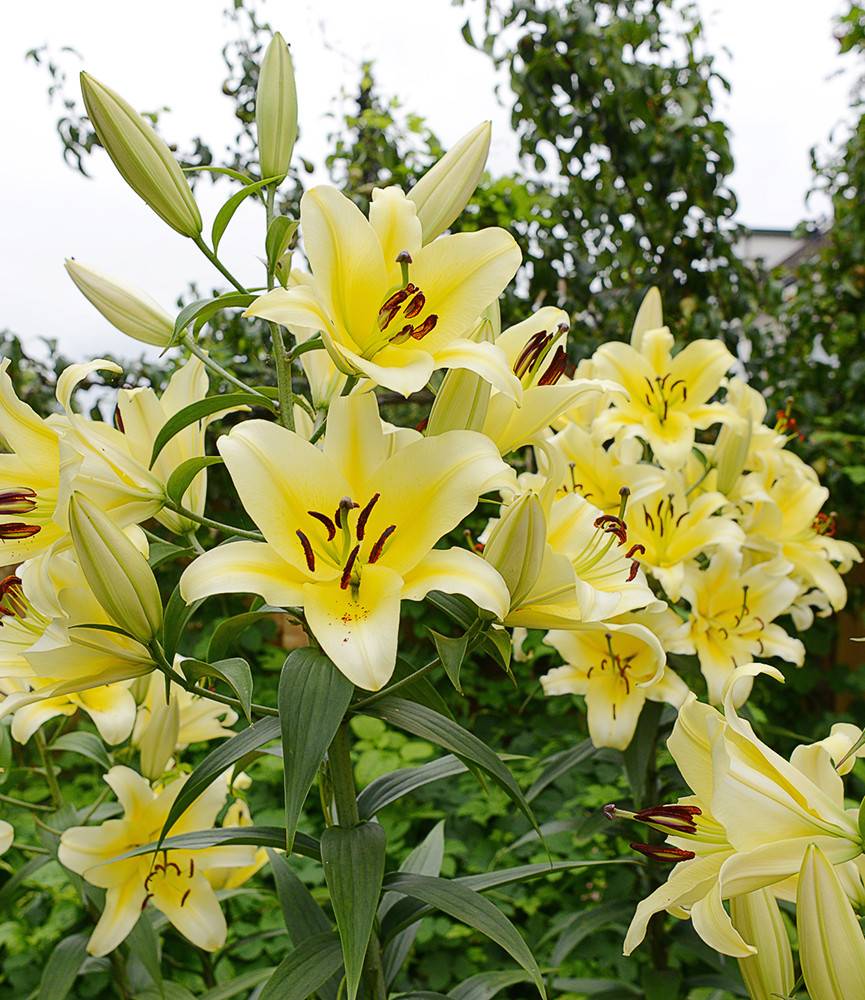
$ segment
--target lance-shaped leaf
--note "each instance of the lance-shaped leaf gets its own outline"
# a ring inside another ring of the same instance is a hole
[[[468,632],[456,638],[445,636],[429,628],[429,631],[435,643],[436,650],[447,675],[457,692],[462,694],[462,688],[460,684],[460,671],[465,660],[472,637]]]
[[[361,818],[372,818],[378,811],[407,794],[423,786],[467,771],[467,766],[454,756],[450,754],[420,766],[404,768],[379,777],[365,787],[358,796],[358,808]]]
[[[517,970],[499,971],[482,972],[466,980],[449,993],[450,1000],[491,1000],[507,987],[531,980],[528,974]]]
[[[527,817],[534,828],[539,829],[536,819],[520,788],[508,769],[499,758],[486,744],[452,720],[420,704],[395,697],[389,697],[373,704],[365,711],[417,736],[435,743],[478,767],[492,778],[509,796]]]
[[[297,876],[287,859],[281,854],[273,850],[267,851],[286,928],[293,945],[297,948],[308,939],[316,935],[333,934],[333,926],[306,886]],[[320,1000],[336,1000],[339,989],[339,978],[335,976],[319,987],[317,991]]]
[[[232,977],[230,981],[221,984],[199,995],[198,1000],[230,1000],[234,997],[239,996],[248,997],[256,994],[250,992],[257,986],[261,984],[271,976],[276,970],[272,967],[260,969],[256,969],[241,975]]]
[[[260,191],[263,187],[280,178],[269,177],[264,179],[250,183],[231,195],[221,207],[216,216],[213,223],[211,235],[212,248],[214,253],[218,252],[218,247],[224,233],[238,208],[247,197]]]
[[[138,846],[111,860],[115,861],[153,853],[159,850],[203,850],[211,847],[248,845],[284,849],[284,831],[282,827],[250,825],[241,827],[225,827],[191,832],[168,837],[158,841]],[[321,855],[319,842],[306,834],[298,833],[295,838],[294,853],[320,861]]]
[[[199,300],[190,303],[179,312],[175,320],[174,329],[171,342],[168,346],[172,346],[191,323],[195,322],[195,330],[199,329],[211,318],[223,309],[234,308],[245,308],[255,300],[256,296],[250,293],[228,292],[214,298]]]
[[[212,465],[219,464],[224,460],[219,456],[196,456],[185,461],[175,468],[169,477],[166,486],[166,495],[176,504],[181,504],[185,494],[194,480],[203,469]]]
[[[286,822],[286,846],[290,853],[301,809],[323,758],[343,719],[353,692],[353,686],[321,650],[303,648],[292,651],[286,659],[280,678],[278,696],[283,751]]]
[[[265,396],[255,393],[235,392],[209,396],[196,401],[180,409],[165,422],[155,437],[150,459],[150,467],[152,467],[162,450],[174,436],[187,427],[209,416],[226,411],[235,410],[243,406],[264,406],[275,411],[275,404]]]
[[[63,1000],[69,995],[79,971],[87,955],[86,947],[89,933],[81,933],[71,935],[61,940],[51,953],[44,968],[36,1000]]]
[[[203,677],[213,677],[223,681],[231,688],[240,702],[245,716],[251,723],[251,704],[253,689],[252,671],[246,660],[236,657],[209,663],[193,659],[184,659],[180,665],[186,679],[194,682]],[[206,690],[201,690],[202,697],[207,696]]]
[[[197,798],[225,771],[234,763],[250,752],[279,737],[280,732],[279,719],[274,717],[268,717],[258,721],[251,726],[221,744],[207,755],[195,768],[189,776],[172,804],[160,834],[160,843],[166,837],[176,821]]]
[[[527,801],[531,802],[550,784],[594,754],[596,750],[590,739],[586,739],[572,748],[552,755],[546,759],[542,772],[533,783],[526,794]]]
[[[528,973],[541,996],[545,998],[546,993],[540,969],[528,946],[515,927],[492,903],[477,892],[456,881],[422,875],[398,873],[388,877],[388,889],[393,889],[420,901],[479,931],[499,945]]]
[[[309,937],[292,951],[276,969],[259,995],[259,1000],[307,1000],[343,965],[339,937],[332,931]]]
[[[56,752],[68,752],[78,754],[94,762],[101,768],[106,771],[112,767],[112,760],[101,739],[94,734],[82,731],[77,731],[61,735],[51,743],[49,749]]]
[[[265,605],[255,610],[239,614],[223,620],[216,627],[212,635],[208,646],[207,659],[212,662],[224,658],[235,642],[246,629],[257,622],[271,620],[274,615],[285,615],[284,609]]]
[[[386,837],[383,828],[376,823],[366,822],[353,827],[330,827],[324,831],[321,842],[322,862],[341,941],[346,978],[346,993],[349,1000],[355,1000],[379,900],[385,864]]]

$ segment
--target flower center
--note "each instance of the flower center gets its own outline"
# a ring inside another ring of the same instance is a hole
[[[438,322],[438,315],[427,310],[426,295],[417,285],[408,280],[408,266],[412,262],[409,254],[403,250],[397,257],[403,272],[403,285],[389,296],[380,308],[377,321],[379,330],[386,335],[385,341],[396,344],[403,343],[409,339],[421,340],[435,328]]]
[[[670,376],[669,372],[662,377],[656,376],[653,383],[647,376],[643,376],[647,387],[644,397],[646,404],[658,417],[662,424],[667,418],[670,406],[687,402],[687,387],[684,380],[678,379],[668,383]]]
[[[20,578],[11,574],[0,581],[0,628],[6,619],[14,619],[18,624],[34,634],[40,635],[49,624],[49,620],[34,608],[23,592]]]
[[[621,656],[614,651],[612,643],[612,633],[606,633],[605,637],[607,645],[607,654],[602,657],[598,664],[593,664],[587,672],[587,679],[591,680],[597,666],[598,673],[606,676],[608,671],[616,678],[616,691],[620,686],[624,688],[624,697],[628,697],[631,692],[631,684],[629,673],[638,654],[634,652],[626,656]],[[611,706],[613,721],[617,720],[617,705],[616,698],[613,698]]]
[[[618,515],[602,514],[594,520],[595,532],[583,548],[572,560],[575,571],[582,579],[595,583],[616,577],[620,571],[620,553],[614,552],[611,558],[606,559],[614,545],[618,547],[624,546],[628,539],[628,530],[624,517],[630,490],[623,486],[620,491],[621,502]],[[645,553],[645,547],[640,544],[633,544],[625,553],[624,558],[632,562],[625,582],[631,583],[639,571],[639,562],[637,556]]]
[[[295,533],[299,541],[308,569],[314,573],[320,563],[340,570],[339,585],[344,590],[351,588],[355,596],[359,584],[363,565],[376,563],[382,556],[388,541],[396,530],[396,524],[387,525],[374,539],[368,532],[370,518],[380,498],[380,493],[376,492],[363,508],[350,497],[341,498],[332,517],[323,512],[311,510],[306,513],[316,522],[315,529],[308,534],[302,529],[297,529]],[[351,514],[355,510],[359,511],[355,519]]]
[[[678,514],[673,498],[673,494],[669,494],[666,499],[662,498],[658,503],[654,511],[650,511],[645,505],[641,505],[644,512],[644,524],[660,539],[671,536],[674,530],[678,528],[689,513],[687,509]]]
[[[813,530],[819,535],[831,537],[835,537],[837,526],[836,521],[837,515],[835,511],[828,514],[820,512],[816,516],[812,524]]]
[[[560,338],[567,334],[568,328],[567,324],[560,324],[553,333],[543,329],[531,336],[513,366],[514,373],[526,389],[536,381],[537,385],[555,385],[566,371],[567,357],[564,346],[559,343],[545,371],[540,372],[554,345]]]
[[[190,857],[188,866],[181,867],[178,863],[168,860],[168,852],[164,852],[163,862],[154,864],[144,881],[144,887],[147,893],[141,907],[143,911],[148,903],[157,893],[174,895],[179,896],[179,906],[184,906],[191,892],[191,883],[195,873],[195,866],[194,859]]]
[[[0,515],[7,515],[26,514],[32,512],[37,506],[37,495],[35,491],[27,487],[17,487],[0,493]],[[40,532],[41,526],[19,522],[8,522],[0,525],[0,539],[21,539],[31,537]]]

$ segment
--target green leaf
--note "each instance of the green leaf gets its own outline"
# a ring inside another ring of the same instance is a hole
[[[279,681],[278,697],[283,751],[286,822],[286,845],[289,852],[303,804],[326,752],[344,717],[354,690],[353,686],[321,650],[303,648],[292,651],[286,658]]]
[[[165,350],[174,345],[183,332],[191,323],[195,322],[197,330],[218,312],[230,308],[246,308],[255,300],[256,296],[250,293],[228,292],[213,298],[198,300],[188,304],[179,312],[175,320],[174,329],[171,339]]]
[[[527,801],[531,802],[550,784],[554,782],[574,767],[578,765],[595,753],[596,749],[590,740],[586,739],[572,748],[555,754],[546,759],[545,765],[541,773],[531,786],[526,794]]]
[[[250,825],[241,827],[223,827],[197,831],[166,837],[158,841],[138,846],[111,860],[114,861],[154,853],[158,850],[171,850],[175,849],[200,850],[216,846],[239,846],[248,845],[284,849],[285,837],[283,827]],[[321,856],[319,842],[306,834],[298,833],[295,838],[294,853],[319,861]]]
[[[252,723],[251,708],[253,689],[252,671],[246,660],[237,657],[208,663],[194,659],[184,659],[179,666],[187,679],[194,682],[204,677],[215,677],[226,683],[236,695],[247,719]],[[202,696],[207,697],[206,691],[202,690]]]
[[[101,768],[107,771],[112,767],[112,760],[100,738],[94,734],[82,731],[77,731],[61,735],[51,743],[49,749],[58,752],[69,752],[78,754],[94,762]]]
[[[379,900],[385,864],[386,836],[382,827],[371,821],[350,828],[330,827],[324,831],[321,841],[322,862],[340,937],[346,976],[346,991],[348,1000],[355,1000]]]
[[[155,437],[149,464],[151,468],[163,449],[174,436],[187,427],[207,417],[227,411],[235,410],[243,406],[263,406],[275,411],[275,404],[265,396],[252,393],[234,392],[204,397],[180,409],[165,422]]]
[[[339,939],[333,931],[309,937],[292,951],[276,969],[259,996],[259,1000],[307,1000],[342,967],[342,954]]]
[[[255,969],[241,975],[232,977],[232,979],[199,995],[198,1000],[228,1000],[240,994],[248,995],[252,989],[265,981],[275,972],[274,967],[259,969]]]
[[[358,808],[361,818],[371,818],[382,809],[407,794],[430,783],[468,771],[465,765],[453,755],[449,754],[420,766],[404,768],[379,777],[364,788],[358,796]]]
[[[78,933],[67,937],[60,941],[50,955],[44,968],[36,1000],[62,1000],[69,995],[82,964],[87,956],[86,946],[89,937],[89,933]]]
[[[432,742],[476,765],[491,777],[508,795],[526,816],[535,829],[539,829],[532,811],[521,790],[508,769],[488,746],[454,721],[419,704],[396,697],[389,697],[375,703],[364,711],[414,735]]]
[[[449,993],[451,1000],[491,1000],[505,988],[529,981],[531,977],[524,972],[512,970],[510,971],[498,971],[482,972],[466,980]]]
[[[135,994],[134,1000],[197,1000],[191,992],[181,985],[173,982],[164,982],[160,988],[154,987],[149,987]]]
[[[171,474],[167,482],[165,491],[167,496],[176,504],[181,505],[184,496],[194,480],[202,470],[209,466],[222,463],[222,458],[218,456],[197,456],[182,462]]]
[[[298,222],[285,216],[276,216],[271,222],[267,232],[265,244],[266,258],[268,270],[272,272],[275,268],[277,263],[287,249],[298,227]]]
[[[530,976],[540,995],[545,998],[546,993],[540,969],[528,946],[512,923],[489,900],[460,882],[430,876],[399,873],[388,877],[387,886],[437,909],[480,932],[502,947]]]
[[[181,167],[185,173],[204,171],[226,176],[239,181],[245,185],[250,183],[254,179],[241,172],[229,167],[213,165],[199,165],[195,166]]]
[[[192,771],[172,804],[161,831],[159,841],[162,842],[176,821],[186,810],[212,783],[219,776],[244,755],[279,737],[279,718],[268,717],[258,721],[221,744],[207,755]]]
[[[168,542],[160,541],[150,545],[148,559],[149,566],[154,570],[166,562],[178,558],[194,555],[194,551],[191,547],[181,546]]]
[[[463,694],[459,679],[461,668],[465,659],[471,638],[468,633],[455,638],[445,636],[429,628],[428,630],[434,641],[439,658],[449,679],[458,693]]]
[[[178,583],[172,592],[166,605],[163,621],[162,636],[163,652],[168,663],[173,663],[181,639],[188,623],[202,603],[204,599],[197,600],[188,605],[183,597]]]
[[[307,887],[297,876],[287,859],[281,854],[268,848],[268,854],[285,925],[292,943],[296,948],[312,936],[323,934],[331,934],[333,930],[332,924]],[[334,977],[318,988],[319,1000],[336,1000],[339,988],[339,979]]]
[[[436,876],[440,875],[444,854],[444,821],[439,821],[420,844],[412,850],[400,865],[400,872]],[[417,935],[420,925],[415,923],[395,935],[387,944],[382,953],[382,963],[386,985],[391,985],[396,978],[405,961]],[[400,897],[394,893],[385,893],[378,910],[378,921],[383,920],[387,913]]]
[[[130,955],[142,965],[156,987],[161,989],[162,983],[160,939],[154,927],[150,909],[142,913],[125,942],[129,949]]]
[[[551,965],[559,967],[577,946],[584,940],[603,928],[621,921],[628,922],[633,913],[633,905],[629,902],[608,902],[595,907],[577,912],[560,933],[550,957]]]
[[[37,855],[28,861],[0,886],[0,906],[4,906],[13,897],[15,893],[25,882],[29,877],[54,859],[48,855]]]
[[[280,179],[276,177],[271,177],[248,184],[230,196],[219,210],[214,220],[211,233],[212,252],[217,253],[219,244],[226,229],[238,208],[247,197],[256,193],[269,184]]]
[[[642,808],[649,762],[655,760],[659,719],[664,707],[663,703],[646,700],[641,712],[633,738],[624,753],[624,762],[635,806],[637,809]]]
[[[216,627],[212,635],[208,646],[207,659],[211,661],[223,659],[230,650],[231,646],[248,627],[260,621],[264,621],[272,618],[274,614],[285,614],[284,609],[269,606],[265,605],[253,611],[242,613],[223,620]]]

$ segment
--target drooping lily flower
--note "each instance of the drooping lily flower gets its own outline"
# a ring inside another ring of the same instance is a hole
[[[220,546],[199,557],[183,574],[180,588],[187,602],[218,593],[256,592],[272,605],[303,607],[309,628],[337,667],[356,684],[372,691],[384,686],[394,670],[401,599],[421,600],[432,588],[465,595],[502,618],[508,609],[507,589],[499,574],[476,554],[459,548],[435,549],[435,544],[473,510],[483,492],[514,487],[513,472],[503,463],[491,441],[476,432],[456,431],[412,441],[390,453],[397,435],[385,434],[372,393],[336,399],[332,404],[322,451],[296,434],[264,421],[246,421],[217,443],[245,508],[264,535],[265,542],[242,541]]]
[[[628,396],[615,398],[611,408],[598,415],[595,424],[609,436],[638,437],[648,442],[658,460],[666,468],[677,471],[685,464],[694,442],[696,429],[703,429],[726,418],[728,411],[722,404],[708,402],[720,387],[722,378],[734,362],[734,358],[720,340],[695,340],[675,355],[671,354],[674,340],[668,328],[661,325],[660,306],[637,318],[630,345],[617,342],[604,343],[595,353],[593,360],[598,376],[618,382],[627,392]],[[655,329],[645,326],[650,322],[660,323]]]
[[[83,876],[86,881],[107,890],[104,911],[87,945],[90,955],[107,955],[126,938],[148,904],[156,908],[197,947],[212,952],[223,945],[228,930],[215,893],[205,873],[210,868],[246,866],[254,862],[254,847],[217,847],[200,850],[174,850],[116,860],[121,855],[142,844],[157,841],[165,819],[186,778],[177,779],[164,787],[153,787],[140,775],[126,766],[115,766],[104,776],[123,808],[123,818],[108,820],[98,827],[80,826],[67,828],[61,838],[58,857],[62,865]],[[172,827],[172,835],[211,829],[226,798],[226,782],[220,778],[192,803]]]
[[[509,369],[503,353],[494,346],[465,339],[483,309],[496,300],[518,270],[521,256],[514,239],[500,227],[442,236],[424,245],[414,202],[395,187],[374,190],[369,219],[334,187],[318,186],[305,193],[301,202],[301,229],[312,272],[312,282],[274,290],[258,298],[246,313],[295,328],[320,330],[329,354],[339,371],[363,377],[407,396],[423,388],[436,368],[466,368],[477,372],[519,402],[521,385]]]
[[[666,665],[666,654],[663,646],[653,631],[638,622],[623,623],[603,622],[566,630],[551,630],[543,640],[558,651],[567,664],[554,668],[540,679],[546,695],[580,694],[586,698],[589,733],[595,746],[625,750],[631,741],[645,700],[661,701],[680,706],[690,692],[687,685]],[[645,620],[659,617],[647,614]]]
[[[762,658],[777,656],[797,665],[803,664],[805,651],[800,640],[792,638],[773,620],[787,611],[798,593],[798,585],[788,576],[789,564],[781,560],[762,562],[745,569],[742,551],[727,545],[716,550],[704,571],[694,562],[687,563],[681,592],[692,608],[688,626],[709,690],[709,701],[721,705],[727,685],[737,666],[752,662],[757,655]],[[737,685],[737,696],[746,698],[749,692],[747,683]]]

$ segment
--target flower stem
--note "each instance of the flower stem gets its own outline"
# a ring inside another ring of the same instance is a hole
[[[225,278],[231,283],[236,290],[247,295],[249,290],[243,286],[222,263],[211,249],[207,245],[202,238],[199,236],[194,238],[195,244],[199,249]]]
[[[292,370],[293,354],[286,351],[285,341],[280,327],[276,322],[267,321],[272,343],[272,350],[276,372],[279,406],[280,423],[289,430],[295,430],[294,413],[294,398],[292,382]],[[265,207],[266,207],[266,230],[269,231],[275,212],[276,183],[267,187]],[[274,286],[274,271],[269,261],[267,267],[267,287],[270,291]]]
[[[45,739],[41,730],[37,730],[35,737],[35,741],[45,773],[47,783],[55,808],[60,808],[63,804],[63,797],[57,779],[55,770],[49,754]]]
[[[359,711],[366,708],[384,698],[392,695],[396,692],[412,684],[439,666],[441,660],[437,657],[432,660],[408,676],[380,691],[351,705],[352,711]]]
[[[207,527],[243,538],[262,542],[263,536],[260,532],[248,530],[225,524],[194,512],[166,497],[165,507],[181,516]]]
[[[267,396],[256,389],[247,385],[209,356],[207,352],[198,345],[190,334],[186,332],[181,342],[190,352],[198,358],[217,376],[242,391],[262,396],[270,402]]]

